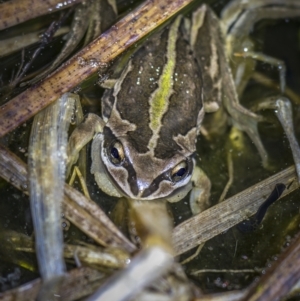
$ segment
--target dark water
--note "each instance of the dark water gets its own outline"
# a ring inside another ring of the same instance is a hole
[[[198,257],[186,265],[188,275],[196,270],[211,269],[217,272],[205,272],[190,276],[197,284],[207,292],[225,291],[231,289],[240,289],[251,283],[278,255],[289,242],[292,236],[299,231],[300,215],[299,191],[296,191],[271,206],[261,226],[255,232],[244,234],[233,228],[207,242]],[[279,124],[272,113],[265,111],[264,115],[268,121],[260,124],[260,135],[270,157],[270,169],[264,169],[256,149],[248,137],[242,133],[231,133],[229,126],[223,135],[217,136],[211,141],[207,141],[204,137],[200,137],[197,144],[198,150],[197,160],[212,182],[211,203],[216,204],[228,178],[227,153],[231,151],[233,160],[234,172],[234,182],[228,192],[227,198],[290,166],[293,162],[288,142]],[[287,86],[300,95],[300,18],[293,20],[282,20],[274,22],[260,22],[251,34],[261,52],[285,61],[287,68]],[[29,235],[33,234],[28,198],[23,194],[0,179],[0,231],[12,230]],[[13,251],[13,246],[0,242],[0,291],[8,289],[26,282],[38,276],[34,257],[28,254]],[[30,125],[30,120],[26,126],[22,126],[13,133],[4,138],[4,142],[9,148],[26,162],[28,137]],[[276,91],[259,84],[254,81],[250,81],[241,101],[246,107],[256,100],[269,95],[277,95]],[[0,59],[2,84],[5,86],[20,65],[21,53],[18,52]],[[98,190],[91,176],[88,174],[88,185],[91,192],[91,197],[101,205],[107,212],[111,212],[117,200],[106,196]],[[92,84],[88,89],[82,90],[82,94],[89,98],[89,104],[84,107],[85,112],[100,112],[99,101],[103,90]],[[180,202],[171,205],[176,225],[191,216],[187,197]],[[278,77],[278,70],[260,62],[257,67],[259,71],[276,81]],[[300,142],[300,113],[299,106],[293,105],[294,119],[297,138]],[[66,241],[70,241],[74,238],[84,239],[83,234],[72,226],[69,231],[65,233]],[[51,49],[46,49],[43,55],[48,57],[60,50],[62,40],[56,38]],[[219,12],[227,1],[211,1],[213,8]],[[15,28],[4,32],[0,32],[0,39],[9,35],[11,31],[21,32],[21,28]],[[30,21],[23,31],[32,30],[34,21]],[[41,64],[43,56],[34,65],[32,72]],[[25,57],[30,56],[30,46],[25,52]],[[192,254],[194,250],[181,257],[186,257]],[[254,272],[238,272],[247,269]],[[46,17],[50,20],[57,15]],[[44,18],[39,18],[36,22],[40,22]],[[237,272],[228,272],[229,269]],[[0,93],[4,94],[3,89]]]

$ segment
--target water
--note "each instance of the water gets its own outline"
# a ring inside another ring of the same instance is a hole
[[[206,292],[213,292],[244,288],[260,275],[266,266],[270,265],[299,229],[300,222],[299,209],[299,191],[295,191],[270,207],[261,227],[252,233],[244,234],[233,228],[207,242],[199,255],[191,262],[186,265],[187,274]],[[232,153],[234,172],[234,182],[228,192],[227,198],[293,164],[292,158],[288,142],[280,126],[272,112],[262,112],[268,122],[262,123],[259,128],[261,136],[270,158],[269,170],[262,167],[261,160],[255,147],[246,135],[242,133],[232,133],[228,127],[221,136],[216,135],[212,141],[208,141],[203,137],[199,137],[197,147],[198,151],[197,160],[208,175],[212,182],[211,204],[216,204],[228,179],[228,169],[226,160],[228,151]],[[266,21],[259,23],[252,35],[259,49],[264,53],[284,60],[287,66],[287,86],[300,95],[300,67],[299,44],[300,19],[296,20]],[[14,230],[31,236],[33,230],[30,217],[29,202],[27,196],[0,180],[0,231]],[[0,248],[0,279],[8,279],[13,274],[13,281],[7,282],[0,289],[5,290],[29,281],[38,276],[34,257],[25,253],[15,252],[12,246],[6,245]],[[27,142],[31,121],[3,139],[5,144],[17,155],[26,161],[27,157]],[[276,93],[273,89],[267,88],[251,80],[248,85],[241,102],[247,106],[251,106],[256,100]],[[100,113],[99,99],[103,90],[92,83],[89,87],[82,90],[80,95],[85,95],[88,101],[84,103],[84,112]],[[112,211],[117,200],[102,193],[96,186],[92,176],[88,173],[88,185],[93,199],[108,212]],[[8,82],[14,70],[20,63],[21,54],[17,53],[1,59],[3,73],[2,80],[4,84]],[[171,205],[176,225],[191,216],[187,197],[180,202]],[[276,81],[278,80],[278,71],[263,63],[258,63],[258,70]],[[300,107],[294,105],[294,117],[297,138],[300,142]],[[84,237],[81,232],[73,226],[65,234],[66,240]],[[47,51],[52,54],[60,49],[60,40],[55,40],[53,48]],[[215,1],[213,7],[219,11],[226,1]],[[212,269],[217,271],[213,272],[194,273],[204,269]],[[45,59],[41,58],[35,65],[43,64]],[[181,257],[186,257],[192,254],[193,250]],[[228,272],[229,269],[237,272]]]

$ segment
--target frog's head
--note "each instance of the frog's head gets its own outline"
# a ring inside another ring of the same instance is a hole
[[[139,199],[150,200],[163,198],[172,201],[177,201],[185,196],[191,188],[190,181],[194,165],[193,153],[186,149],[182,149],[178,146],[171,145],[164,145],[165,153],[161,153],[155,152],[155,148],[149,147],[149,143],[145,145],[146,138],[140,139],[135,139],[130,132],[126,135],[116,137],[109,127],[105,127],[103,133],[97,135],[94,139],[92,147],[92,156],[93,162],[92,171],[100,188],[111,195],[128,197],[132,199]]]

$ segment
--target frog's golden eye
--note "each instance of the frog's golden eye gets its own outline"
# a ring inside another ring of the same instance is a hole
[[[119,141],[115,141],[117,142],[112,143],[109,149],[108,155],[109,155],[110,160],[113,164],[118,165],[122,163],[125,157],[124,150],[123,146],[122,145]]]
[[[172,169],[171,174],[171,180],[174,182],[178,182],[185,178],[188,173],[188,165],[186,161],[182,161],[176,166]]]

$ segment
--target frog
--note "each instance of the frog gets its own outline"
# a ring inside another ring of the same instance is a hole
[[[178,202],[190,192],[190,205],[193,215],[201,212],[209,206],[211,183],[205,172],[198,166],[196,158],[196,145],[205,114],[223,109],[233,123],[248,134],[256,146],[263,160],[267,159],[267,154],[259,137],[257,126],[262,118],[239,104],[234,82],[224,46],[224,38],[217,17],[210,7],[203,3],[192,15],[191,19],[179,14],[173,21],[147,39],[131,56],[117,79],[108,81],[101,101],[102,117],[90,113],[85,120],[72,134],[69,141],[69,166],[76,162],[79,150],[88,142],[92,141],[91,153],[92,161],[91,171],[100,189],[108,195],[136,200],[165,200],[169,202]]]

